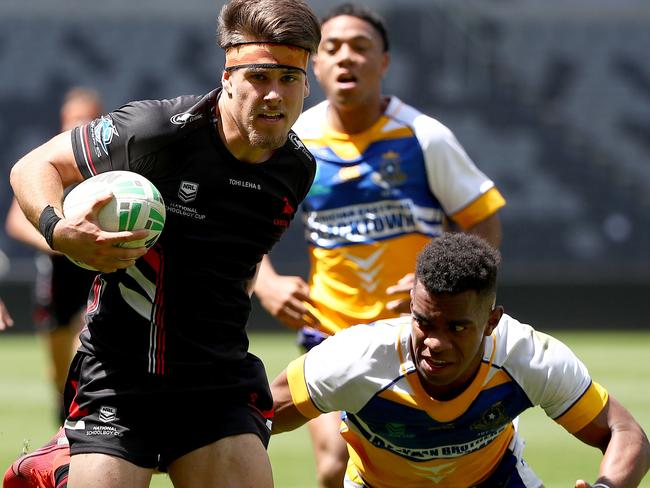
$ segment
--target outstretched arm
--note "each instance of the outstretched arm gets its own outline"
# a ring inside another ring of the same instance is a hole
[[[576,488],[603,487],[615,488],[637,487],[650,467],[650,445],[645,433],[629,412],[614,398],[610,395],[607,405],[595,419],[582,429],[574,434],[579,439],[586,444],[599,448],[604,454],[600,467],[598,480],[591,484],[579,479],[575,484]]]
[[[285,368],[276,378],[271,385],[271,389],[274,402],[274,415],[272,431],[273,434],[294,430],[310,420],[300,413],[294,404],[292,399],[287,377],[287,372]]]

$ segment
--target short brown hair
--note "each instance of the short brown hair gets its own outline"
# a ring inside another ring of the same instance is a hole
[[[232,0],[223,6],[219,15],[217,32],[219,46],[224,49],[240,43],[253,40],[294,45],[302,48],[312,53],[316,52],[320,39],[320,27],[317,17],[303,0]]]

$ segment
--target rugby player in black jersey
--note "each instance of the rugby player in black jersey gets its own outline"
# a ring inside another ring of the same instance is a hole
[[[227,53],[220,88],[202,96],[132,102],[90,123],[56,137],[23,157],[11,170],[11,183],[22,211],[54,249],[103,271],[94,284],[81,346],[71,367],[66,388],[67,418],[64,431],[70,445],[69,487],[147,487],[155,467],[166,468],[175,487],[271,487],[273,480],[266,448],[270,431],[272,401],[262,362],[249,353],[245,327],[250,310],[250,293],[260,261],[282,235],[311,185],[315,170],[314,159],[290,129],[300,113],[308,88],[306,73],[309,55],[315,51],[320,37],[318,21],[303,0],[233,0],[222,8],[219,20],[219,44]],[[63,219],[61,204],[64,187],[110,170],[130,170],[144,175],[160,190],[167,206],[167,220],[160,240],[151,250],[119,248],[116,244],[144,238],[146,231],[107,233],[96,225],[97,212],[111,197],[99,198],[82,219]],[[38,463],[38,452],[13,464],[4,479],[7,486],[35,486],[30,477],[45,477],[58,487],[66,483],[65,465],[45,467]],[[50,452],[67,455],[66,442],[57,440]]]

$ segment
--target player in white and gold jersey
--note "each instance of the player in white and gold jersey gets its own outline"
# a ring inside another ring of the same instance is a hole
[[[541,487],[542,483],[522,458],[523,442],[513,426],[513,420],[529,407],[540,406],[548,416],[582,441],[604,452],[597,481],[591,485],[580,479],[575,485],[579,488],[637,486],[650,466],[650,447],[646,435],[628,411],[591,378],[584,364],[562,343],[504,314],[501,306],[495,306],[498,252],[478,237],[450,233],[429,242],[417,260],[416,284],[411,294],[411,316],[352,327],[334,335],[291,364],[271,385],[275,404],[274,433],[290,430],[325,412],[344,410],[344,435],[350,455],[344,487],[348,488],[431,487],[449,488],[478,487]]]
[[[501,232],[498,211],[506,203],[492,181],[478,169],[450,130],[441,123],[392,96],[382,96],[381,80],[389,65],[389,43],[383,21],[371,12],[350,4],[336,8],[322,22],[322,40],[313,64],[315,74],[328,99],[302,114],[294,129],[317,160],[317,171],[314,183],[302,207],[310,256],[309,285],[300,276],[278,276],[268,259],[263,261],[255,291],[262,304],[271,314],[290,327],[301,329],[300,342],[307,349],[328,335],[358,323],[393,317],[408,311],[408,293],[413,283],[411,271],[417,254],[431,237],[437,236],[449,225],[482,236],[495,246],[500,244]],[[315,448],[319,488],[339,488],[345,466],[345,447],[338,435],[339,418],[334,413],[309,424]]]

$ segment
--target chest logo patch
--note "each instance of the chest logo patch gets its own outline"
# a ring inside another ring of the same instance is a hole
[[[280,217],[273,220],[274,225],[285,228],[289,227],[291,219],[295,211],[295,209],[290,203],[287,197],[283,197],[283,202],[284,202]]]
[[[185,203],[191,202],[195,200],[197,196],[199,185],[200,184],[188,181],[182,181],[179,188],[178,195],[179,199]]]
[[[400,185],[406,181],[407,175],[401,170],[401,158],[399,153],[391,150],[383,154],[378,171],[374,172],[371,177],[372,181],[378,186],[386,190]]]

